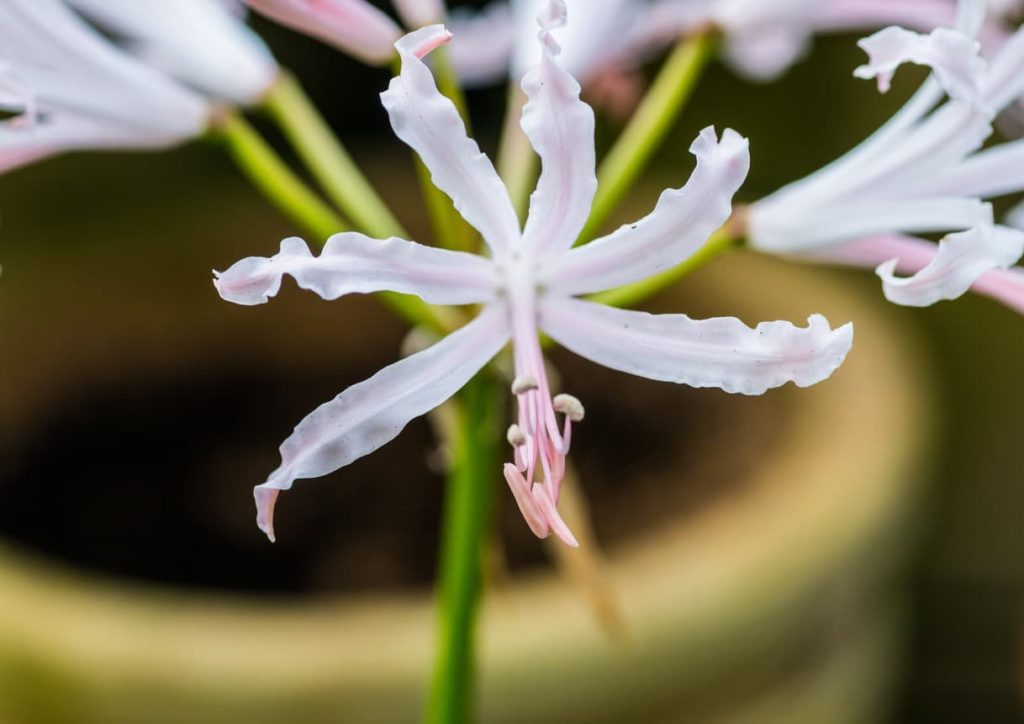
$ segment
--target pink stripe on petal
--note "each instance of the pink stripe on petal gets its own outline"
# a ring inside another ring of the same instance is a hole
[[[349,54],[370,64],[386,64],[393,56],[393,45],[401,34],[400,27],[385,14],[364,0],[244,0],[254,9],[281,24],[329,43]]]

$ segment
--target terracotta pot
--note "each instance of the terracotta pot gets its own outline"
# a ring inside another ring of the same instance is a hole
[[[703,439],[700,459],[667,459],[641,473],[667,492],[686,490],[729,461],[728,492],[643,526],[609,544],[606,571],[625,618],[626,632],[616,641],[601,633],[579,593],[548,567],[532,568],[486,599],[482,630],[481,719],[488,722],[871,721],[883,709],[899,656],[901,570],[910,547],[929,410],[921,389],[919,360],[876,299],[831,276],[739,254],[717,263],[654,305],[700,316],[737,313],[749,322],[824,312],[835,322],[856,320],[856,347],[846,366],[830,381],[812,389],[779,391],[756,401],[729,401],[730,423]],[[429,670],[435,613],[427,591],[303,599],[201,592],[115,579],[5,545],[0,548],[0,719],[17,722],[403,722],[416,720]],[[40,414],[73,389],[104,379],[168,369],[183,370],[216,356],[240,365],[253,358],[366,357],[370,354],[345,325],[387,325],[366,300],[333,305],[283,300],[259,313],[219,305],[206,284],[209,259],[194,251],[181,263],[143,255],[119,262],[116,294],[100,283],[69,290],[81,304],[66,304],[27,284],[8,292],[38,313],[31,323],[8,311],[0,414],[6,450],[21,444]],[[45,283],[56,288],[108,268],[83,259]],[[158,265],[161,274],[126,274],[124,264]],[[394,324],[384,333],[393,347],[402,332]],[[751,446],[750,434],[769,442]],[[739,453],[752,459],[734,466]]]

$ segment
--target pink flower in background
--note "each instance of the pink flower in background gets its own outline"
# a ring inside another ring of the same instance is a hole
[[[814,35],[874,29],[896,24],[923,31],[953,24],[956,0],[698,0],[568,0],[573,16],[585,15],[586,22],[555,35],[565,49],[567,66],[586,86],[614,71],[632,68],[680,38],[713,25],[724,34],[726,62],[748,79],[773,81],[807,53]],[[479,13],[456,13],[451,20],[456,39],[452,51],[459,73],[469,84],[482,85],[503,80],[508,73],[518,79],[538,56],[527,28],[544,0],[498,0]],[[986,46],[997,47],[1008,35],[996,17],[981,32]],[[992,0],[1004,15],[1020,11],[1020,0]]]
[[[0,172],[66,150],[106,148],[157,148],[172,145],[202,134],[208,125],[210,108],[207,100],[113,46],[59,0],[1,0],[0,5],[0,62],[3,66],[3,87],[0,100],[5,110],[23,114],[0,127]]]
[[[331,44],[348,54],[370,64],[386,64],[394,55],[393,45],[401,35],[401,29],[390,17],[364,0],[244,0],[250,7],[277,22]]]
[[[243,0],[252,8],[275,21],[333,45],[344,52],[369,64],[382,65],[394,59],[394,45],[402,33],[400,26],[386,14],[365,0]],[[394,5],[405,24],[412,29],[443,21],[446,13],[444,0],[394,0]]]
[[[233,0],[65,0],[65,2],[97,25],[120,38],[124,49],[147,64],[208,95],[243,105],[255,104],[268,90],[281,71],[260,38],[246,26],[242,17],[232,12]]]
[[[750,244],[765,251],[877,266],[887,298],[902,305],[924,306],[960,296],[973,286],[1020,309],[1022,275],[1006,271],[1024,254],[1024,232],[994,224],[992,209],[983,199],[1024,190],[1024,140],[1005,143],[981,150],[992,129],[993,116],[1024,94],[1024,31],[1013,35],[987,66],[977,57],[978,44],[971,39],[980,26],[984,9],[981,3],[965,3],[957,30],[937,30],[927,37],[889,28],[862,42],[871,59],[858,73],[861,77],[880,76],[882,85],[900,61],[924,62],[936,71],[905,107],[871,137],[834,163],[752,205],[746,214]],[[954,231],[937,246],[904,234]],[[897,271],[916,273],[910,278],[895,277]],[[941,104],[944,89],[949,101]]]
[[[444,21],[446,14],[445,3],[441,0],[393,0],[393,4],[407,27],[411,29],[415,29]]]
[[[385,290],[416,295],[433,304],[483,306],[478,317],[429,348],[405,358],[348,389],[307,416],[281,446],[282,463],[255,492],[260,527],[273,539],[273,510],[278,494],[299,479],[323,476],[379,448],[397,436],[408,422],[446,401],[511,341],[514,349],[517,420],[507,431],[513,454],[503,473],[532,532],[543,537],[553,533],[570,546],[577,543],[556,509],[574,424],[584,419],[583,403],[568,394],[552,394],[538,337],[542,331],[567,348],[607,367],[652,379],[756,395],[789,382],[805,387],[826,379],[842,362],[853,340],[850,324],[833,331],[823,317],[814,315],[805,329],[780,320],[749,327],[736,318],[696,319],[620,310],[576,298],[646,278],[685,261],[731,214],[731,198],[746,177],[749,164],[747,141],[729,129],[718,139],[713,129],[704,129],[691,147],[698,164],[686,186],[664,192],[650,215],[586,246],[572,247],[589,214],[596,187],[593,111],[579,99],[579,84],[556,60],[559,50],[550,32],[564,23],[565,5],[553,0],[541,17],[541,60],[522,80],[527,99],[521,124],[543,164],[524,229],[492,164],[469,137],[453,104],[441,94],[420,55],[449,38],[443,26],[428,27],[408,35],[397,44],[403,68],[382,97],[396,134],[416,151],[440,187],[488,244],[489,257],[429,247],[399,239],[375,240],[354,232],[334,235],[317,258],[300,239],[285,239],[277,256],[246,258],[219,275],[214,283],[223,298],[243,305],[261,304],[278,293],[284,275],[326,299]]]

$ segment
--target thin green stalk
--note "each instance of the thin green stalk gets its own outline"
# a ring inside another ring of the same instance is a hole
[[[734,226],[729,221],[709,238],[703,247],[684,262],[655,276],[621,287],[593,295],[588,299],[615,307],[632,307],[675,283],[708,263],[722,253],[738,246],[743,241],[734,234]]]
[[[214,132],[223,142],[241,170],[263,193],[269,200],[297,225],[313,235],[318,243],[322,244],[333,234],[346,230],[350,227],[298,177],[254,128],[240,115],[233,111],[225,111],[218,120]],[[423,325],[444,334],[459,325],[452,310],[430,306],[415,297],[391,293],[378,294],[390,307],[414,325]]]
[[[507,188],[514,207],[520,218],[525,218],[530,193],[536,181],[538,170],[538,157],[534,152],[528,138],[520,125],[520,117],[527,98],[517,83],[511,83],[509,89],[506,114],[497,159],[497,169]]]
[[[402,226],[376,192],[294,77],[285,73],[264,99],[264,107],[280,127],[303,161],[332,200],[361,230],[375,237],[407,236]]]
[[[599,186],[589,220],[580,236],[580,244],[593,239],[648,163],[690,97],[703,70],[713,55],[717,42],[714,36],[708,32],[702,32],[681,41],[671,53],[635,114],[601,164],[598,173]]]
[[[226,111],[219,119],[216,130],[239,167],[276,207],[291,219],[322,242],[335,233],[349,229],[348,224],[314,193],[305,184],[284,162],[255,129],[240,115],[232,111]]]
[[[484,371],[468,384],[461,396],[462,416],[457,444],[455,465],[446,487],[439,574],[439,627],[435,667],[425,718],[428,724],[464,724],[472,719],[474,704],[476,625],[482,589],[484,558],[492,509],[495,476],[499,468],[498,435],[499,396],[496,381]]]

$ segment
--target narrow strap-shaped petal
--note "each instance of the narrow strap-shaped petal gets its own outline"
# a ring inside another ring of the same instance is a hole
[[[900,260],[896,257],[880,265],[876,271],[883,283],[883,291],[888,300],[899,305],[920,307],[929,306],[939,301],[955,299],[967,292],[984,274],[995,269],[1005,269],[1016,263],[1024,253],[1024,232],[1009,227],[984,225],[962,232],[948,235],[939,244],[938,249],[930,263],[912,276],[900,278],[894,275]]]
[[[540,18],[544,23],[538,39],[542,49],[541,61],[523,78],[522,87],[529,100],[523,110],[521,125],[542,162],[542,173],[531,197],[529,215],[523,237],[523,247],[538,255],[565,250],[574,244],[589,215],[597,185],[595,170],[594,115],[590,106],[580,100],[580,84],[555,60],[561,50],[549,32],[565,24],[566,5],[560,0],[554,0]]]
[[[947,169],[942,173],[921,180],[923,191],[939,193],[976,196],[990,198],[1018,192],[1024,189],[1024,139],[997,145],[972,155],[961,163]]]
[[[980,43],[963,33],[945,28],[939,28],[926,35],[893,26],[884,29],[857,43],[869,54],[869,62],[853,71],[856,78],[876,78],[881,92],[888,92],[895,69],[907,62],[931,67],[942,86],[951,97],[965,102],[980,103],[986,65],[980,56]]]
[[[259,37],[245,25],[244,20],[231,12],[228,4],[214,0],[178,0],[171,4],[164,0],[64,0],[101,27],[125,39],[132,54],[150,65],[210,94],[238,103],[251,104],[262,98],[279,75],[280,69]]]
[[[748,235],[751,246],[761,250],[777,253],[801,252],[870,235],[891,232],[928,233],[970,228],[993,221],[991,205],[976,198],[950,197],[932,197],[907,200],[897,197],[886,200],[862,200],[846,203],[823,204],[817,207],[793,203],[773,205],[758,202],[748,209]]]
[[[270,258],[250,257],[237,262],[224,272],[215,274],[215,286],[223,299],[242,305],[264,304],[279,292],[283,276],[292,276],[300,287],[314,292],[325,299],[332,300],[347,294],[389,291],[419,296],[429,303],[460,305],[486,302],[493,299],[498,279],[490,261],[476,255],[430,247],[399,239],[377,240],[355,232],[345,232],[331,237],[318,258],[314,257],[303,240],[293,237],[282,241],[279,253]]]
[[[394,439],[409,422],[443,403],[462,387],[506,344],[510,336],[506,310],[499,305],[487,308],[473,321],[429,348],[385,368],[367,380],[352,386],[308,415],[280,447],[282,463],[256,491],[259,526],[270,538],[274,538],[272,512],[278,491],[290,489],[295,480],[319,477],[339,469],[372,452]]]
[[[520,235],[518,220],[507,191],[490,160],[468,136],[463,122],[452,101],[439,92],[430,70],[421,59],[430,50],[447,41],[450,36],[442,25],[433,25],[409,34],[395,44],[403,62],[401,72],[381,96],[395,132],[402,140],[416,151],[430,172],[434,184],[449,196],[462,216],[481,233],[495,255],[500,255],[517,243]]]
[[[372,64],[386,64],[393,56],[393,45],[401,34],[401,29],[388,16],[365,0],[244,0],[247,4],[260,13],[284,25],[328,43],[359,59]]]
[[[653,212],[640,221],[626,225],[610,235],[569,251],[560,259],[555,261],[546,281],[550,288],[569,295],[585,294],[617,287],[657,274],[681,263],[703,245],[709,236],[730,217],[732,198],[746,177],[749,167],[748,141],[730,128],[726,130],[719,142],[712,127],[702,130],[690,149],[697,159],[696,169],[684,187],[663,192]]]
[[[886,234],[865,238],[839,245],[826,247],[801,255],[815,261],[861,267],[874,268],[885,262],[895,262],[894,270],[904,274],[914,275],[931,264],[939,248],[936,243],[920,238],[896,234]],[[1015,267],[1008,269],[993,269],[978,277],[971,287],[972,292],[991,298],[1024,315],[1024,269]]]
[[[852,344],[853,329],[851,323],[833,331],[823,316],[810,316],[808,328],[801,328],[784,321],[765,322],[752,329],[736,318],[692,319],[684,315],[654,315],[643,312],[617,309],[581,300],[549,298],[542,302],[540,323],[543,330],[560,344],[580,355],[607,367],[647,378],[699,387],[716,387],[732,393],[755,395],[790,382],[804,388],[825,380],[840,366]]]

